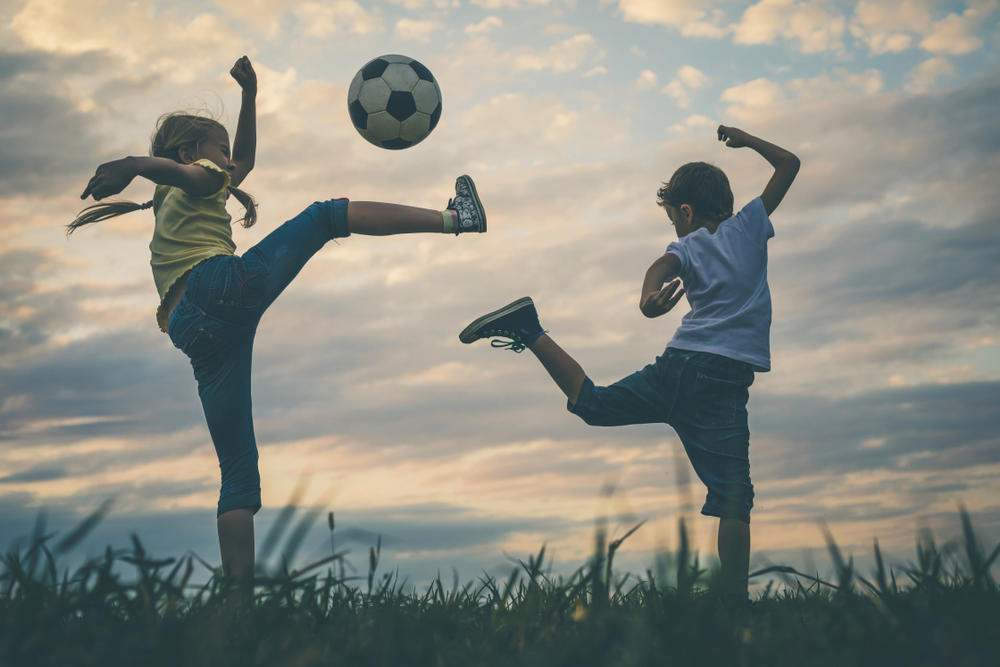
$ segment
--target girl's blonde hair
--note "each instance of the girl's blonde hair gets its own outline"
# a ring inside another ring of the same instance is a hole
[[[162,157],[181,162],[179,151],[183,146],[192,146],[197,150],[198,145],[215,129],[225,129],[219,122],[211,118],[180,112],[174,112],[160,116],[151,143],[150,154],[155,157]],[[127,213],[152,207],[153,201],[151,200],[143,204],[127,201],[119,201],[94,204],[82,210],[79,214],[67,227],[67,235],[84,225],[98,222]],[[242,227],[247,228],[253,226],[257,220],[256,204],[252,196],[237,187],[229,186],[228,190],[246,209],[245,216],[241,219]]]

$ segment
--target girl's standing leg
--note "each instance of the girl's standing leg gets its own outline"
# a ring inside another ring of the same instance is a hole
[[[227,576],[239,581],[246,581],[252,578],[254,570],[254,534],[253,511],[249,509],[235,509],[223,513],[217,517],[217,525],[223,570]]]

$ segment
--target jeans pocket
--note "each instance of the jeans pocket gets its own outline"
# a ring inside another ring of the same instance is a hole
[[[192,299],[208,315],[225,323],[236,326],[250,326],[268,304],[268,268],[253,251],[248,251],[243,257],[229,256],[214,262],[207,268],[193,292]]]
[[[749,395],[748,390],[749,384],[742,378],[694,366],[691,368],[690,393],[692,412],[692,420],[696,425],[706,427],[736,427],[745,426],[748,418],[746,408]]]
[[[268,268],[252,248],[241,257],[235,257],[232,265],[233,271],[232,277],[227,295],[230,299],[231,305],[246,310],[257,310],[266,304],[268,296]]]
[[[173,344],[192,360],[193,364],[208,358],[217,353],[222,337],[218,324],[198,311],[195,307],[187,303],[182,302],[175,310],[170,319],[168,329],[168,333]]]

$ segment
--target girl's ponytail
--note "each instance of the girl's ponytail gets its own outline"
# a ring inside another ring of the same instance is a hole
[[[153,200],[141,204],[128,201],[119,201],[94,204],[83,209],[73,221],[66,226],[66,232],[67,236],[80,227],[85,225],[94,223],[138,210],[150,209],[153,205]]]
[[[230,186],[228,189],[229,193],[233,196],[245,207],[246,211],[244,216],[240,221],[244,228],[248,228],[254,225],[257,219],[256,203],[252,196],[248,193],[236,187]]]

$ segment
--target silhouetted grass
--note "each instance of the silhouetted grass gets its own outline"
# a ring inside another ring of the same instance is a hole
[[[481,665],[795,665],[936,665],[963,666],[996,665],[1000,638],[1000,594],[989,572],[1000,545],[987,554],[976,538],[967,512],[960,508],[963,542],[939,547],[927,530],[918,535],[916,561],[898,570],[886,565],[875,541],[876,570],[869,578],[856,573],[852,558],[845,561],[830,532],[824,529],[837,580],[829,583],[780,565],[752,573],[753,578],[776,573],[786,584],[776,589],[771,583],[746,606],[715,592],[716,573],[700,568],[681,521],[679,551],[660,555],[644,576],[613,574],[614,553],[641,524],[609,543],[603,523],[597,526],[594,555],[569,577],[546,574],[544,546],[501,580],[484,573],[475,581],[447,586],[438,577],[424,591],[416,591],[392,573],[379,574],[380,541],[370,549],[367,574],[346,577],[344,552],[334,552],[334,515],[328,514],[332,555],[297,571],[288,568],[317,512],[306,513],[292,528],[277,565],[261,569],[249,605],[217,571],[203,586],[188,583],[197,563],[212,569],[193,553],[179,559],[154,559],[133,534],[131,549],[107,550],[72,573],[59,571],[56,559],[79,543],[108,510],[107,503],[54,545],[40,517],[30,544],[3,554],[0,575],[0,666],[47,665],[144,666]],[[258,561],[266,563],[296,513],[291,505],[265,539]],[[135,576],[120,574],[124,563]]]

